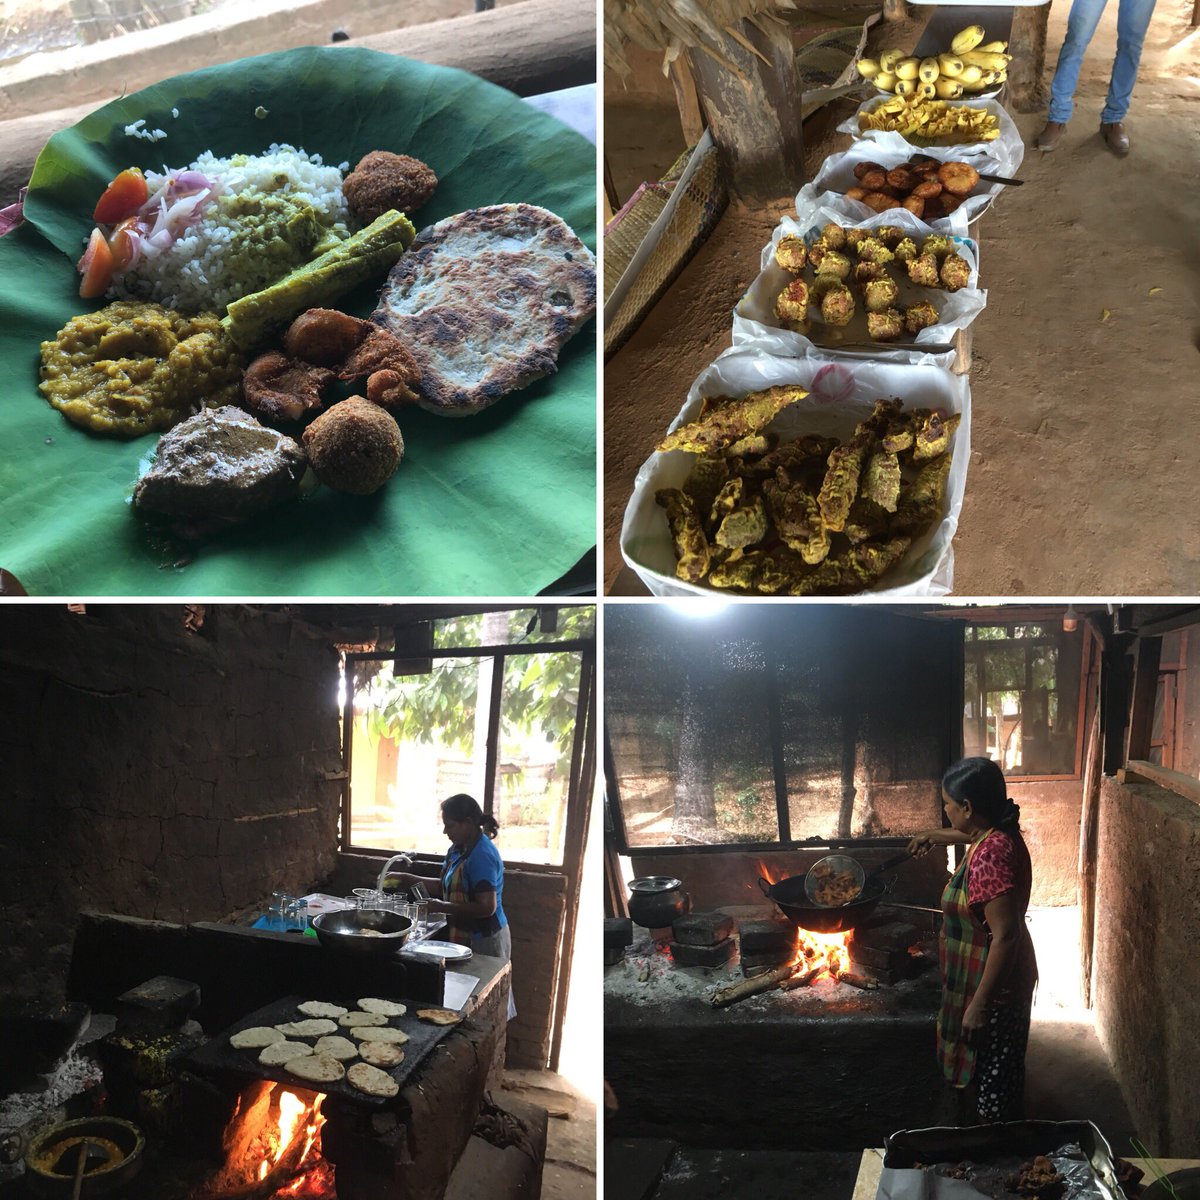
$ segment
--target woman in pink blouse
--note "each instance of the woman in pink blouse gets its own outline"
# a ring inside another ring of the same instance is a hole
[[[955,1089],[973,1088],[978,1117],[985,1122],[1019,1119],[1022,1115],[1026,1051],[1037,971],[1032,942],[1025,921],[1032,885],[1031,860],[1019,828],[1019,808],[1008,796],[1002,769],[988,758],[967,758],[949,768],[942,779],[944,810],[950,826],[916,834],[909,849],[919,856],[938,846],[963,845],[968,848],[942,895],[943,924],[940,946],[943,998],[937,1026],[937,1050],[944,1075]]]

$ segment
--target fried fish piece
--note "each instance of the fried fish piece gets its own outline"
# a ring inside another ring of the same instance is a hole
[[[730,472],[728,461],[724,458],[715,456],[702,455],[697,457],[688,478],[684,482],[682,490],[692,499],[698,513],[709,513],[717,495],[729,478]]]
[[[658,452],[680,449],[703,454],[724,450],[751,434],[760,432],[786,407],[809,394],[799,386],[787,385],[750,393],[720,406],[700,420],[688,423],[666,437],[657,447]]]
[[[740,550],[761,542],[767,531],[767,518],[762,496],[754,496],[748,504],[738,506],[728,513],[721,522],[714,539],[720,546],[733,550]]]
[[[951,436],[962,420],[960,414],[947,416],[943,410],[934,410],[922,422],[916,431],[913,449],[913,463],[922,462],[938,457],[946,451]]]
[[[895,512],[901,485],[901,471],[898,456],[893,452],[881,450],[871,456],[862,475],[861,496],[876,503],[888,512]]]
[[[729,448],[726,454],[730,457],[753,458],[764,455],[773,450],[778,443],[778,435],[772,434],[754,434],[742,439]]]
[[[851,441],[834,449],[830,454],[827,461],[828,469],[817,498],[824,525],[829,529],[836,532],[842,531],[851,506],[858,493],[859,480],[864,458],[870,446],[871,438],[857,434]]]
[[[904,557],[912,543],[911,537],[900,536],[881,543],[864,543],[822,563],[812,574],[798,580],[791,589],[791,595],[848,594],[865,590],[879,580]]]
[[[874,538],[882,537],[890,530],[891,514],[874,501],[860,497],[852,507],[843,532],[854,546]]]
[[[665,509],[674,542],[677,559],[676,574],[680,579],[693,583],[700,582],[708,572],[711,559],[710,548],[692,498],[679,489],[660,489],[656,494],[656,502]]]
[[[830,534],[824,523],[816,497],[799,486],[785,488],[773,480],[764,484],[764,493],[776,531],[787,547],[799,553],[805,563],[812,565],[824,561],[831,547]]]
[[[898,453],[913,446],[917,429],[930,410],[918,409],[905,412],[898,412],[888,421],[886,429],[880,437],[882,449]]]
[[[808,469],[819,467],[823,479],[825,463],[829,453],[837,443],[836,439],[822,437],[817,435],[805,435],[781,445],[757,460],[743,464],[741,473],[754,480],[762,480],[775,475],[782,470],[793,476],[803,473]]]

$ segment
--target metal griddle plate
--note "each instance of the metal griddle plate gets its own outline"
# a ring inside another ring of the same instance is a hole
[[[229,1037],[244,1029],[306,1019],[297,1006],[317,996],[288,996],[254,1012],[222,1031],[189,1057],[189,1065],[201,1074],[234,1075],[248,1079],[271,1080],[304,1090],[339,1096],[363,1105],[380,1107],[388,1103],[388,1098],[370,1096],[352,1087],[344,1078],[334,1083],[318,1083],[290,1075],[281,1067],[267,1067],[257,1061],[258,1050],[239,1050],[230,1045]],[[437,1044],[454,1026],[443,1026],[420,1020],[414,1015],[418,1008],[436,1008],[444,1006],[402,999],[397,1002],[406,1004],[409,1010],[404,1016],[388,1018],[387,1025],[407,1033],[410,1040],[402,1046],[406,1057],[396,1067],[385,1069],[401,1088],[430,1054]],[[353,1012],[357,1008],[357,999],[327,999]],[[355,1041],[347,1030],[339,1026],[338,1033]],[[314,1045],[317,1038],[293,1038]]]

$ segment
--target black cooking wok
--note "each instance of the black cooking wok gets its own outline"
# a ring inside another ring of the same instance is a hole
[[[805,889],[805,875],[796,875],[771,884],[761,876],[757,881],[764,894],[775,903],[786,918],[796,926],[814,932],[832,933],[851,930],[864,921],[877,907],[885,892],[885,882],[877,877],[868,877],[859,898],[849,903],[833,908],[817,905],[808,899]]]

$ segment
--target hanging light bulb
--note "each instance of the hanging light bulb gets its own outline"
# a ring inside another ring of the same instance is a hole
[[[1075,632],[1078,627],[1078,616],[1072,604],[1069,603],[1063,616],[1062,625],[1063,631],[1069,633]]]

